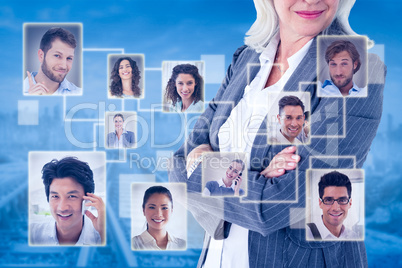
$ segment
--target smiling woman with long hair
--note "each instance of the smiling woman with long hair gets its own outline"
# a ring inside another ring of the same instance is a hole
[[[139,81],[141,77],[140,72],[136,63],[136,62],[129,57],[123,57],[118,59],[115,63],[111,73],[111,79],[110,92],[112,96],[123,97],[133,97],[137,98],[141,96],[141,90],[139,86]]]
[[[204,82],[202,77],[199,73],[198,67],[190,64],[181,64],[174,67],[170,78],[167,85],[165,93],[165,98],[170,104],[168,111],[173,112],[202,112],[204,108],[203,95]]]

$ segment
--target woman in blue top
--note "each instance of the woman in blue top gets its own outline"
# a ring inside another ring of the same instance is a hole
[[[196,66],[189,64],[181,64],[174,67],[173,70],[172,75],[168,82],[166,89],[165,98],[170,104],[169,109],[170,112],[201,112],[204,110],[203,95],[203,90],[204,82]]]

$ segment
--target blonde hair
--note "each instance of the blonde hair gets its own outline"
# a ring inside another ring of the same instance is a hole
[[[257,12],[257,18],[246,34],[245,40],[245,44],[254,49],[258,52],[262,52],[271,39],[278,30],[279,26],[277,14],[273,4],[273,0],[254,0],[255,7]],[[340,35],[359,35],[353,31],[349,23],[348,18],[351,10],[356,0],[339,0],[338,9],[332,22],[322,33],[322,35],[331,35],[335,34]],[[369,45],[373,45],[373,41],[369,41]]]

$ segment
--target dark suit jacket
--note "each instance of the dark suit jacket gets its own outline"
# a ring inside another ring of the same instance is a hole
[[[305,91],[311,93],[311,144],[298,147],[298,154],[302,157],[297,169],[289,172],[278,178],[267,179],[259,174],[269,164],[270,160],[286,146],[268,144],[266,122],[262,123],[254,142],[250,157],[251,168],[248,172],[248,198],[202,198],[201,164],[187,180],[184,157],[199,144],[209,143],[215,151],[219,151],[218,131],[242,97],[246,86],[255,76],[260,68],[253,67],[259,63],[259,54],[244,45],[235,52],[232,63],[227,72],[226,77],[215,98],[209,103],[209,107],[200,117],[187,141],[173,156],[173,168],[169,172],[170,182],[187,182],[188,196],[188,208],[207,232],[206,242],[200,261],[199,266],[203,263],[207,249],[209,235],[219,238],[223,236],[223,229],[217,230],[216,225],[223,226],[221,219],[249,229],[249,267],[367,267],[367,259],[363,242],[309,242],[305,240],[305,192],[306,170],[310,168],[309,161],[311,156],[354,156],[355,162],[349,159],[313,159],[313,168],[361,168],[367,155],[381,118],[385,67],[378,57],[373,55],[369,56],[369,81],[367,98],[318,98],[315,84],[317,75],[316,39],[309,50],[284,87],[284,91]],[[291,228],[295,223],[299,223],[297,228]]]

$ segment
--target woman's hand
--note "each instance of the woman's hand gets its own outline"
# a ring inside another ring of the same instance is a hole
[[[295,154],[296,150],[296,146],[291,146],[286,148],[276,155],[271,161],[268,167],[263,170],[260,174],[268,178],[278,177],[284,174],[286,169],[287,170],[292,170],[296,168],[297,164],[300,160],[300,156],[299,156]]]
[[[309,121],[306,120],[304,124],[303,131],[304,129],[305,138],[309,138],[308,137],[310,130],[310,126]]]
[[[118,136],[119,140],[120,138],[123,133],[123,128],[119,128],[115,130],[116,134]]]
[[[188,173],[189,171],[189,170],[192,165],[202,154],[202,153],[213,152],[213,151],[210,145],[208,144],[201,144],[195,148],[188,154],[186,164],[186,169]]]

